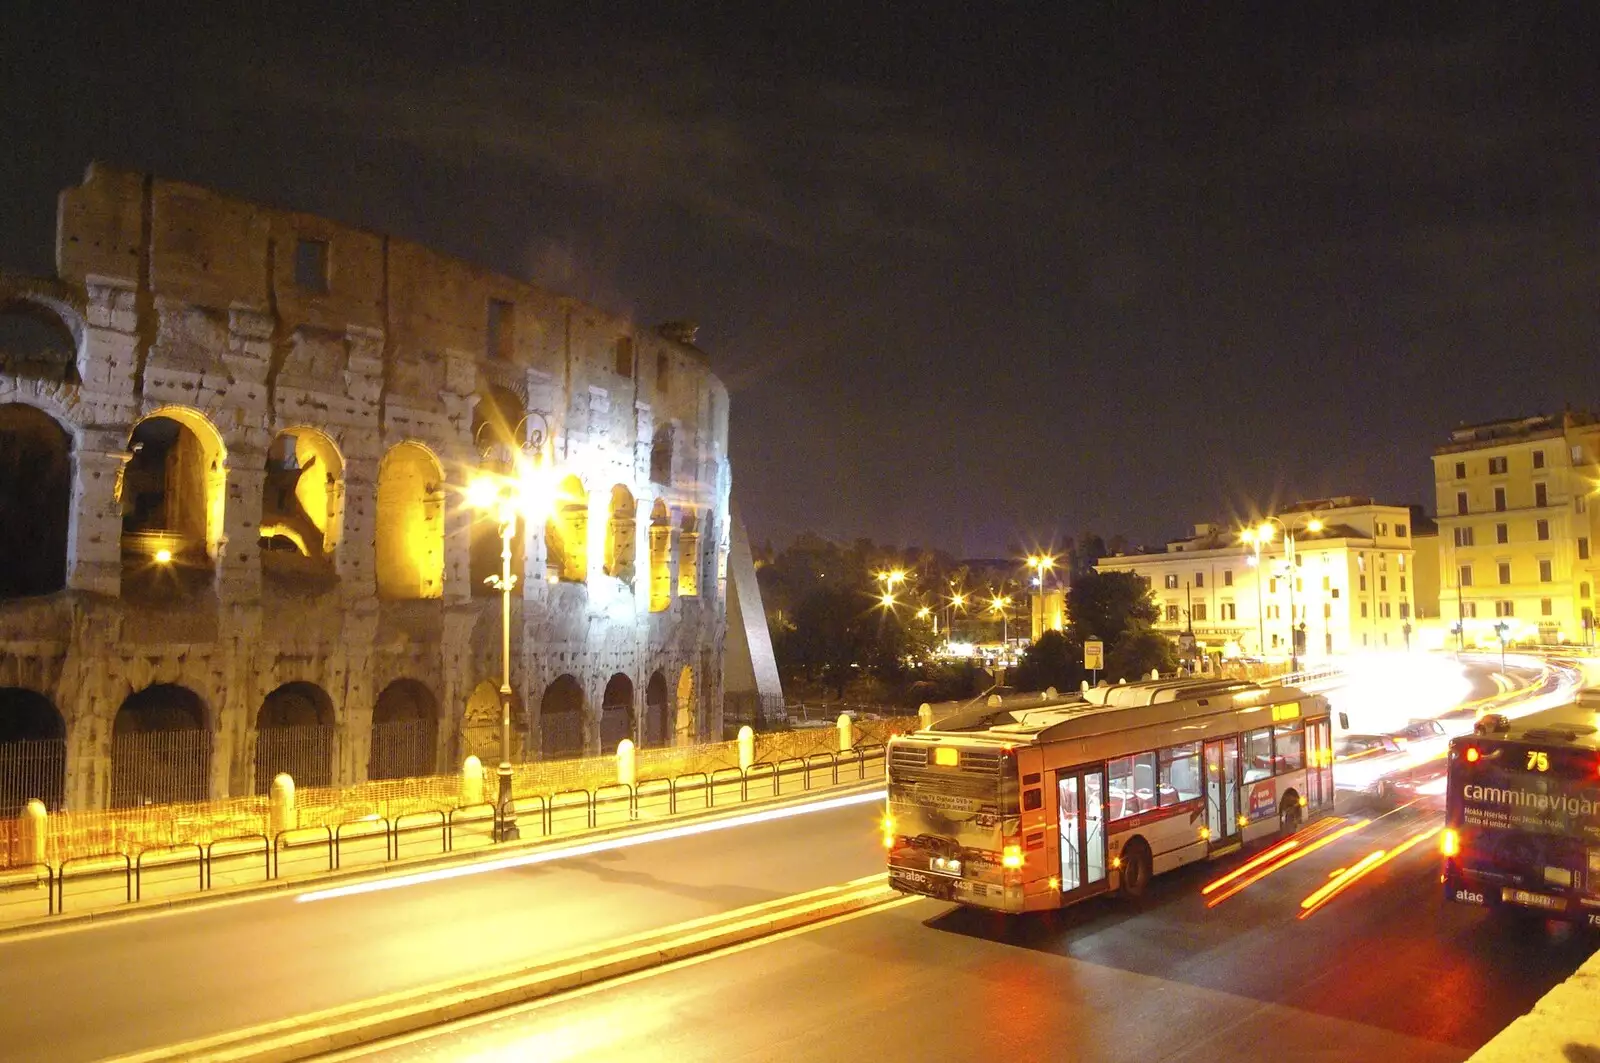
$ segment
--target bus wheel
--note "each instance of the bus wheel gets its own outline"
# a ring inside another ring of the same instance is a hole
[[[1152,876],[1152,859],[1148,845],[1141,839],[1136,838],[1127,844],[1122,851],[1121,882],[1121,892],[1128,898],[1139,898],[1145,893]]]
[[[1289,791],[1284,797],[1280,807],[1280,823],[1281,833],[1286,836],[1294,833],[1299,830],[1303,822],[1304,814],[1299,802],[1298,795],[1293,791]]]

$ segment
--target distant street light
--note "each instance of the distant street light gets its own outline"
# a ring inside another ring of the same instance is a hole
[[[1510,624],[1503,619],[1496,622],[1493,629],[1498,637],[1500,643],[1502,663],[1502,672],[1504,672],[1506,667],[1506,646],[1510,629]]]
[[[1294,529],[1279,516],[1267,516],[1255,529],[1247,529],[1241,533],[1241,540],[1254,548],[1257,571],[1258,614],[1261,624],[1262,653],[1265,654],[1264,637],[1264,618],[1260,617],[1261,610],[1260,583],[1261,576],[1260,565],[1261,551],[1274,537],[1274,525],[1283,529],[1285,548],[1284,556],[1290,608],[1289,627],[1291,655],[1291,672],[1298,672],[1299,640],[1296,627],[1295,581],[1297,577],[1295,550],[1296,542]],[[1314,533],[1321,531],[1324,523],[1313,517],[1302,526],[1304,531]]]

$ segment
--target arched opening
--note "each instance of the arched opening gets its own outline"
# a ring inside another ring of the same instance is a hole
[[[368,779],[412,778],[434,774],[437,769],[438,703],[432,692],[421,681],[400,679],[389,684],[379,696],[372,717],[371,751],[368,770]]]
[[[587,578],[587,550],[588,496],[580,480],[574,475],[569,475],[559,485],[556,496],[554,510],[546,525],[547,578],[549,582],[585,582]]]
[[[442,469],[433,454],[420,444],[405,442],[391,448],[381,463],[378,480],[376,547],[377,586],[380,597],[393,600],[441,598],[444,566],[444,499]]]
[[[677,688],[677,705],[676,738],[680,741],[688,741],[697,733],[694,698],[694,678],[692,669],[685,665],[680,672]]]
[[[690,510],[684,510],[679,538],[679,576],[678,593],[680,597],[698,597],[700,585],[700,537],[696,515]]]
[[[620,741],[634,737],[634,708],[633,703],[634,689],[632,681],[626,674],[616,673],[608,682],[603,695],[600,729],[601,733],[601,754],[614,753]]]
[[[51,812],[63,807],[65,793],[66,731],[64,720],[50,699],[35,691],[22,688],[0,688],[0,816],[15,817],[30,799],[41,800]]]
[[[222,529],[226,489],[226,452],[219,434],[206,418],[192,410],[169,406],[144,418],[133,429],[129,442],[130,459],[124,468],[121,486],[123,590],[124,596],[188,594],[209,586]]]
[[[624,485],[615,485],[612,489],[604,552],[604,571],[608,575],[629,583],[633,580],[636,564],[636,536],[637,518],[633,496]]]
[[[650,608],[652,612],[665,611],[671,604],[671,586],[670,553],[672,532],[670,514],[664,502],[658,499],[653,506],[649,534],[650,566]]]
[[[111,807],[136,807],[144,805],[204,801],[209,795],[209,771],[212,749],[212,734],[207,725],[204,703],[193,690],[173,684],[157,684],[129,696],[121,705],[113,722],[111,790]]]
[[[656,427],[652,442],[650,466],[650,476],[653,483],[660,485],[669,485],[672,481],[672,472],[673,430],[671,424],[664,424]]]
[[[334,746],[334,707],[328,694],[316,684],[296,681],[281,685],[264,699],[257,715],[255,793],[269,794],[273,779],[280,773],[288,773],[298,788],[330,786],[332,782]]]
[[[519,451],[526,439],[525,409],[522,398],[505,387],[490,386],[479,397],[474,407],[472,426],[473,440],[480,454],[487,454],[485,471],[503,475],[512,473],[504,460]],[[502,542],[499,525],[491,514],[474,513],[470,528],[469,551],[469,573],[473,596],[485,596],[500,593],[488,580],[502,574]],[[520,586],[525,568],[524,521],[519,516],[512,537],[512,573]]]
[[[65,587],[68,531],[72,486],[71,437],[52,417],[28,405],[4,404],[0,406],[0,600],[51,593]]]
[[[269,581],[297,590],[324,590],[336,577],[332,559],[343,529],[343,463],[331,439],[313,428],[295,428],[277,435],[268,449],[258,544],[263,576]]]
[[[645,746],[660,746],[669,744],[672,737],[672,718],[670,714],[668,684],[664,674],[658,670],[652,676],[647,685],[645,719],[641,738]]]
[[[584,752],[583,729],[584,694],[581,686],[573,676],[565,673],[549,685],[540,701],[541,755],[546,759],[577,756]]]
[[[459,758],[475,754],[485,766],[497,764],[501,761],[501,698],[497,682],[483,680],[476,685],[467,699],[461,725]],[[526,751],[536,748],[530,737],[531,721],[517,693],[513,691],[510,697],[511,743],[511,758],[514,763],[532,758]]]

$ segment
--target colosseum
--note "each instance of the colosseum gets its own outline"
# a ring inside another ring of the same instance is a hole
[[[114,807],[262,792],[280,769],[311,786],[448,771],[470,752],[499,761],[502,530],[511,544],[510,664],[516,759],[595,753],[627,737],[649,746],[721,735],[729,537],[728,395],[684,321],[651,328],[405,241],[181,183],[97,165],[59,197],[55,279],[0,276],[0,814],[35,796],[55,807]],[[518,501],[505,525],[473,504],[479,479]]]

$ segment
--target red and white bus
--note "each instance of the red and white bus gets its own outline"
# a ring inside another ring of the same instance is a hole
[[[888,751],[888,803],[883,828],[891,886],[903,891],[1012,913],[1057,908],[1104,891],[1142,894],[1154,874],[1230,852],[1261,836],[1296,830],[1304,820],[1334,806],[1329,705],[1320,695],[1244,681],[1188,678],[1101,687],[1068,697],[995,698],[935,720],[932,727],[892,739]]]

